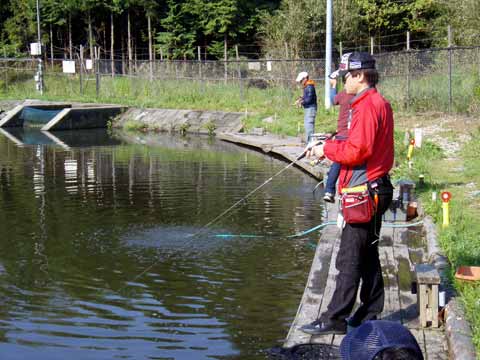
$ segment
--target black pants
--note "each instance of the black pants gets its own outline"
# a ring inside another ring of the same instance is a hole
[[[361,279],[362,283],[360,294],[361,305],[352,317],[353,322],[359,324],[363,321],[371,319],[382,312],[384,304],[384,285],[378,251],[378,243],[381,226],[381,217],[390,205],[392,198],[392,187],[390,183],[378,187],[378,207],[375,215],[370,222],[362,224],[346,224],[342,232],[340,246],[336,261],[336,267],[339,272],[336,279],[336,286],[333,296],[326,313],[322,317],[325,321],[342,322],[350,315],[355,303],[359,286]]]

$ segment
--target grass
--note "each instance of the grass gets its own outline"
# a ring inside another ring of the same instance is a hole
[[[212,82],[158,80],[151,82],[143,78],[117,77],[113,79],[108,76],[102,76],[99,97],[96,96],[95,83],[93,78],[83,81],[84,86],[83,95],[80,91],[80,81],[78,76],[68,76],[50,75],[45,78],[45,94],[41,97],[35,89],[32,77],[24,77],[17,81],[11,80],[6,91],[4,86],[0,86],[0,100],[35,98],[46,100],[58,101],[62,100],[84,102],[121,104],[141,108],[165,108],[241,112],[245,114],[244,124],[247,130],[256,127],[265,127],[267,131],[274,133],[295,136],[303,134],[303,110],[293,106],[295,98],[301,94],[301,89],[292,90],[281,86],[270,87],[263,89],[245,86],[241,88],[238,84],[232,83],[226,84],[222,81]],[[327,111],[319,109],[317,116],[317,128],[333,130],[336,126],[336,111]],[[320,102],[323,97],[323,89],[318,85],[317,90]],[[266,118],[272,118],[272,122],[262,122]]]
[[[420,198],[426,213],[432,216],[436,224],[442,224],[442,205],[438,195],[436,201],[432,201],[432,192],[450,191],[453,195],[450,204],[450,225],[446,227],[438,226],[439,238],[440,245],[451,264],[451,277],[454,285],[465,307],[467,316],[473,331],[473,340],[478,356],[480,352],[480,283],[457,281],[453,276],[456,268],[461,265],[480,265],[480,224],[478,220],[480,213],[480,193],[475,192],[480,181],[480,163],[477,158],[480,151],[480,131],[477,124],[470,131],[471,139],[464,145],[457,158],[451,159],[446,159],[441,148],[437,145],[430,142],[425,143],[421,149],[415,149],[413,167],[409,168],[405,160],[406,156],[406,147],[403,143],[403,133],[398,133],[396,137],[397,149],[396,159],[402,159],[394,171],[395,178],[409,178],[415,181],[421,173],[425,176],[425,186],[418,188],[417,192]],[[449,129],[448,135],[455,130]],[[456,135],[460,135],[457,130]]]

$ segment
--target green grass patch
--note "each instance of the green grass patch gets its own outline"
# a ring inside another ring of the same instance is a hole
[[[480,162],[478,158],[480,151],[480,131],[476,130],[472,135],[472,139],[466,144],[455,162],[448,162],[444,157],[441,149],[435,144],[427,142],[419,149],[415,149],[412,169],[408,165],[406,159],[407,146],[403,143],[404,133],[396,133],[396,157],[398,165],[394,171],[394,178],[408,178],[416,181],[421,173],[425,176],[425,183],[424,187],[419,187],[417,182],[417,193],[427,214],[431,215],[438,226],[440,245],[451,264],[451,278],[454,279],[453,275],[457,267],[463,265],[480,265],[480,222],[478,222],[480,197],[476,192],[480,183]],[[453,280],[456,289],[465,306],[467,317],[472,327],[473,333],[473,339],[478,355],[480,351],[480,283],[469,283]],[[442,226],[442,205],[440,198],[440,191],[449,191],[453,194],[450,203],[450,224],[447,228]],[[437,192],[437,201],[432,201],[432,192]],[[463,171],[455,170],[463,167]]]
[[[97,98],[94,77],[83,78],[83,92],[80,91],[80,80],[78,76],[50,75],[45,76],[45,92],[41,97],[36,90],[32,76],[10,81],[7,89],[0,92],[0,99],[7,100],[20,100],[30,98],[57,101],[69,101],[120,104],[141,108],[163,108],[241,112],[245,114],[244,124],[247,130],[256,127],[264,127],[268,132],[292,136],[299,136],[304,133],[303,124],[303,109],[296,108],[293,104],[295,100],[302,92],[300,88],[293,90],[289,88],[280,86],[271,86],[264,89],[253,87],[248,87],[246,82],[242,87],[237,83],[230,83],[226,84],[222,81],[214,81],[206,82],[180,80],[176,81],[159,79],[152,82],[143,78],[119,77],[113,78],[106,76],[101,76],[100,91]],[[327,111],[320,108],[317,114],[316,131],[333,130],[336,126],[336,119],[337,115],[335,111]],[[323,98],[323,88],[318,85],[317,91],[320,104]],[[266,118],[271,118],[272,122],[262,122]]]

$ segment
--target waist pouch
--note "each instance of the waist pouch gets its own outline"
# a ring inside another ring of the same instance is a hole
[[[370,194],[367,184],[362,185],[351,188],[346,188],[342,189],[341,202],[340,200],[343,217],[345,222],[351,224],[366,223],[370,221],[375,213],[375,203],[373,198]]]

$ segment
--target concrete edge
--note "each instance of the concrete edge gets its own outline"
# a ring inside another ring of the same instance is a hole
[[[6,112],[5,116],[0,120],[0,127],[9,127],[9,122],[13,120],[15,120],[16,121],[18,116],[25,106],[22,104],[23,105],[18,105],[16,106],[12,109]],[[20,125],[16,124],[12,126],[14,127],[18,127],[22,125]],[[23,122],[22,120],[22,124],[23,126]]]
[[[428,251],[428,259],[430,263],[434,265],[439,272],[442,280],[441,283],[447,290],[450,289],[450,298],[445,308],[445,333],[447,340],[451,359],[456,360],[474,360],[477,358],[475,349],[472,339],[472,333],[470,325],[466,319],[463,306],[459,303],[450,285],[447,281],[448,277],[447,273],[449,265],[448,259],[443,254],[438,244],[436,226],[433,220],[430,216],[424,216],[424,228],[426,232],[426,236]]]
[[[58,123],[69,113],[72,111],[72,108],[66,108],[62,110],[46,124],[40,129],[43,131],[48,131],[50,130]]]

